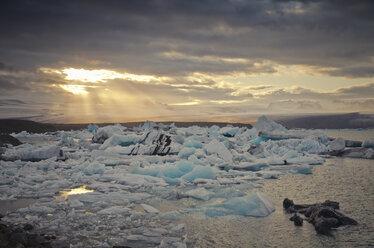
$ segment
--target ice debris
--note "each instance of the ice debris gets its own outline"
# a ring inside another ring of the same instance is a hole
[[[220,203],[212,204],[204,204],[197,207],[196,208],[184,209],[167,213],[161,217],[168,219],[173,219],[185,214],[198,213],[202,213],[209,217],[215,217],[231,215],[238,215],[256,217],[265,217],[269,215],[275,211],[275,207],[269,198],[265,194],[257,192],[249,195],[231,198]]]
[[[261,190],[261,180],[278,178],[281,174],[292,173],[311,174],[314,166],[324,162],[324,156],[332,150],[341,150],[346,156],[357,157],[374,158],[373,140],[364,141],[364,146],[344,150],[342,139],[330,141],[326,135],[320,132],[307,130],[289,130],[265,117],[261,117],[252,129],[244,127],[240,128],[228,126],[221,128],[217,126],[207,127],[194,126],[179,128],[173,124],[167,125],[150,122],[135,128],[127,128],[117,124],[99,128],[95,125],[90,125],[86,130],[68,131],[58,131],[54,133],[36,134],[21,133],[23,145],[5,147],[0,162],[0,200],[9,200],[23,198],[37,198],[41,199],[36,203],[5,216],[6,220],[24,224],[31,223],[37,228],[47,230],[57,237],[55,242],[61,242],[76,247],[92,246],[101,247],[111,247],[115,245],[143,247],[185,247],[187,243],[183,229],[171,219],[187,214],[202,214],[213,217],[232,215],[263,217],[274,212],[274,206],[266,195],[256,191]],[[189,206],[181,204],[175,211],[165,213],[164,209],[157,206],[164,201],[176,201],[188,197]],[[83,185],[94,192],[77,195],[68,195],[66,199],[60,195],[62,191]]]
[[[2,154],[3,159],[8,160],[15,161],[13,160],[32,161],[38,161],[47,159],[58,156],[60,151],[60,147],[56,146],[43,146],[41,147],[35,146],[28,144],[24,144],[6,150],[4,154]]]
[[[343,138],[339,137],[339,138],[333,140],[330,144],[330,146],[329,146],[331,151],[335,151],[339,152],[344,150],[345,148],[345,140]]]
[[[367,148],[374,148],[374,138],[366,140],[365,140],[362,145],[362,147]]]

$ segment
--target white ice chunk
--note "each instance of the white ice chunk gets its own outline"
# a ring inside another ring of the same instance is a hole
[[[119,215],[117,214],[124,215],[130,215],[131,213],[131,209],[126,207],[117,206],[113,206],[102,210],[98,212],[97,213],[97,214],[102,215]]]
[[[330,146],[329,146],[331,151],[343,151],[345,148],[345,140],[343,138],[339,137],[339,138],[333,140],[330,144]]]
[[[195,148],[187,147],[185,147],[181,149],[178,154],[178,157],[182,159],[188,159],[189,156],[195,153]]]
[[[204,188],[195,188],[197,189],[190,190],[186,192],[185,191],[185,196],[186,195],[193,198],[200,200],[206,201],[210,199],[210,198],[215,194],[209,191]]]
[[[192,171],[186,174],[182,177],[182,179],[192,182],[196,179],[198,178],[215,179],[216,177],[217,169],[213,167],[205,166],[196,166]]]
[[[98,162],[84,162],[86,163],[82,164],[83,170],[83,172],[87,175],[101,174],[103,173],[105,169],[105,165]]]
[[[80,201],[77,199],[69,199],[69,206],[73,208],[78,208],[84,206],[84,204]]]
[[[239,127],[226,126],[221,128],[219,133],[224,136],[229,137],[234,137],[237,133],[239,131]]]
[[[158,210],[152,206],[145,204],[141,204],[141,205],[146,212],[149,213],[154,214],[158,214],[159,212],[159,210]]]
[[[258,118],[257,123],[253,126],[259,131],[276,131],[274,130],[286,132],[287,130],[285,127],[280,124],[273,122],[275,121],[269,120],[266,116],[262,116]]]
[[[139,142],[143,139],[143,135],[120,135],[114,134],[103,143],[100,147],[101,150],[104,150],[108,148],[108,147],[117,146],[128,146],[133,145]]]
[[[104,141],[112,136],[112,135],[117,134],[123,134],[123,131],[127,128],[118,124],[116,125],[110,125],[103,127],[99,128],[92,138],[92,141],[95,143],[104,143]]]
[[[196,140],[191,137],[189,138],[185,141],[183,145],[185,146],[183,147],[192,147],[197,149],[201,149],[203,146],[203,145],[200,141]]]
[[[170,219],[174,219],[179,217],[185,214],[198,213],[202,213],[207,216],[212,217],[232,215],[237,215],[257,217],[265,217],[269,215],[275,211],[275,207],[269,198],[263,193],[258,192],[256,193],[239,197],[235,197],[216,204],[211,204],[201,205],[195,208],[187,209],[182,209],[178,211],[173,211],[168,213],[163,216],[163,218]]]
[[[91,133],[95,134],[99,128],[96,124],[90,123],[88,126],[88,131]]]
[[[231,152],[227,149],[223,143],[215,139],[213,139],[209,144],[205,145],[204,149],[208,155],[212,155],[210,154],[216,155],[220,158],[227,162],[231,162],[233,157]]]
[[[48,159],[59,155],[60,149],[58,146],[42,146],[44,147],[33,146],[28,144],[24,144],[19,146],[11,148],[8,148],[2,156],[7,160],[13,160],[34,161],[38,161]]]
[[[18,139],[21,138],[27,138],[30,134],[26,131],[22,131],[18,133],[11,133],[11,137],[12,135],[13,137]]]
[[[374,148],[374,138],[370,138],[372,139],[365,140],[362,145],[364,148]]]
[[[219,204],[208,205],[202,208],[203,212],[208,216],[212,217],[226,215],[237,215],[259,217],[265,217],[269,215],[275,211],[275,207],[269,198],[263,193],[257,193],[241,197],[235,197],[225,201]]]

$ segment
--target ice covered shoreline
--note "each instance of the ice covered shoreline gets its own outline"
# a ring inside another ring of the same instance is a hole
[[[57,237],[56,244],[70,243],[77,248],[85,245],[109,247],[120,243],[136,247],[158,246],[163,247],[183,247],[194,242],[184,235],[184,226],[174,222],[182,215],[199,213],[209,217],[236,215],[263,217],[274,212],[274,206],[270,199],[261,192],[261,181],[268,178],[276,178],[283,173],[312,173],[312,167],[325,161],[321,153],[339,152],[344,150],[346,142],[338,139],[331,142],[324,133],[307,130],[290,130],[261,116],[254,128],[226,126],[222,128],[215,126],[205,128],[196,126],[183,128],[147,122],[143,126],[129,129],[119,125],[115,125],[99,128],[93,124],[83,131],[58,132],[51,134],[29,134],[25,132],[13,134],[27,144],[7,148],[0,163],[1,171],[0,199],[7,200],[21,198],[41,198],[38,203],[9,214],[4,219],[10,222],[30,223],[42,230],[46,230]],[[183,198],[194,199],[192,206],[169,212],[160,212],[156,207],[163,199],[177,201]],[[95,192],[70,195],[65,199],[56,197],[63,189],[78,188],[84,185]],[[374,149],[367,146],[368,158]],[[26,142],[33,141],[33,145]]]

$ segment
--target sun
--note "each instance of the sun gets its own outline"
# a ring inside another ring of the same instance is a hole
[[[62,72],[66,75],[65,79],[70,80],[75,80],[83,82],[88,82],[95,83],[99,82],[104,83],[108,80],[118,78],[122,75],[118,73],[117,72],[103,69],[95,70],[78,69],[74,68],[66,68],[68,69],[63,69]]]

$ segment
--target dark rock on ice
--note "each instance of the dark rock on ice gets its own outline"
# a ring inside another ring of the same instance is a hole
[[[26,224],[23,228],[25,231],[29,231],[33,229],[33,226],[31,224]]]
[[[0,247],[5,247],[9,248],[18,247],[52,247],[50,242],[42,236],[36,233],[32,230],[33,228],[31,224],[27,224],[22,228],[16,225],[15,226],[1,221],[0,224]]]
[[[283,202],[283,206],[286,211],[290,213],[301,213],[305,214],[308,210],[310,207],[319,206],[323,206],[330,207],[334,209],[339,209],[339,202],[338,202],[327,200],[326,201],[322,203],[310,204],[293,204],[295,203],[291,200],[287,198],[285,198]]]
[[[290,219],[290,221],[293,221],[295,226],[302,226],[303,224],[303,219],[299,216],[296,214],[294,214]]]
[[[163,156],[167,155],[171,152],[172,148],[171,146],[172,142],[171,136],[162,133],[158,131],[151,131],[146,134],[144,139],[139,143],[133,147],[129,154],[130,155],[158,155]]]
[[[339,207],[339,203],[334,201],[327,200],[323,203],[309,204],[296,204],[290,199],[286,198],[283,202],[283,206],[285,210],[289,213],[299,213],[303,214],[308,218],[308,222],[314,225],[317,232],[321,234],[329,234],[331,229],[332,228],[336,228],[340,226],[347,225],[358,225],[357,221],[351,218],[346,216],[337,210]],[[296,226],[295,218],[297,220],[296,214],[289,219],[294,221]]]
[[[59,154],[56,158],[56,161],[66,161],[67,159],[67,155],[63,152],[64,151],[60,149]]]
[[[317,232],[317,233],[326,235],[330,234],[331,227],[332,228],[340,227],[339,226],[339,221],[335,218],[326,218],[322,217],[318,219],[318,220],[314,225]]]

